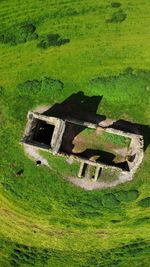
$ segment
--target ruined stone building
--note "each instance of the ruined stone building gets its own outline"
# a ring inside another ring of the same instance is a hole
[[[85,177],[94,181],[97,181],[100,177],[104,169],[113,170],[121,173],[133,175],[142,161],[143,157],[143,136],[118,130],[105,126],[101,123],[97,124],[91,122],[81,121],[73,118],[69,119],[68,118],[64,119],[53,116],[49,116],[35,112],[28,112],[28,120],[22,142],[25,146],[32,146],[49,152],[56,155],[72,159],[80,162],[80,167],[77,176],[80,178]],[[117,150],[115,146],[113,149],[117,154],[116,159],[110,151],[111,146],[108,146],[104,137],[107,137],[107,133],[111,135],[111,139],[113,139],[112,135],[121,137],[130,140],[128,148]],[[103,133],[104,134],[103,138],[107,148],[109,149],[109,153],[104,151],[102,141],[99,141]],[[85,135],[80,134],[85,130]],[[87,171],[92,167],[92,172]]]

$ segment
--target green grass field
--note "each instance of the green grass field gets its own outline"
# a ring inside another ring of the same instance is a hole
[[[0,133],[1,144],[0,149],[1,160],[0,167],[0,266],[51,266],[77,267],[114,266],[141,266],[148,267],[150,260],[150,239],[149,235],[150,211],[150,175],[150,148],[149,141],[150,132],[148,128],[150,124],[150,56],[149,41],[150,20],[149,16],[150,4],[148,0],[129,1],[121,0],[115,4],[108,0],[58,1],[54,0],[48,1],[35,0],[31,1],[7,0],[0,0],[0,7],[0,104],[1,108],[0,117],[1,128]],[[132,181],[111,189],[90,192],[77,188],[63,179],[64,176],[74,174],[78,166],[67,165],[62,158],[56,159],[50,156],[49,161],[53,168],[52,171],[45,167],[37,167],[34,162],[28,159],[19,143],[25,128],[27,112],[40,105],[51,105],[62,102],[74,93],[77,93],[82,90],[86,96],[104,96],[96,112],[112,119],[121,119],[144,125],[146,130],[147,142],[143,163]],[[20,177],[16,175],[19,170],[24,170]]]

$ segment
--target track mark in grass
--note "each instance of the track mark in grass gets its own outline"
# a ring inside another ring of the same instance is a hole
[[[60,46],[70,42],[71,41],[67,38],[60,38],[62,37],[58,34],[49,34],[47,35],[40,39],[42,40],[36,45],[39,47],[45,49],[51,46]]]
[[[104,207],[111,209],[116,208],[118,205],[119,207],[120,202],[116,197],[114,194],[110,193],[106,194],[102,197],[102,202]]]
[[[134,189],[126,191],[121,190],[116,193],[116,196],[119,201],[128,202],[136,200],[139,196],[139,194],[138,190]]]
[[[114,224],[119,223],[122,221],[114,219],[110,221]]]
[[[144,208],[150,207],[150,197],[146,197],[148,198],[145,198],[138,202],[138,205]]]
[[[124,21],[127,17],[127,14],[121,9],[113,13],[111,18],[106,20],[107,23],[120,23]]]

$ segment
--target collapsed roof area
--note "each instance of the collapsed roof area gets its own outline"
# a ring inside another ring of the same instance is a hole
[[[23,138],[21,142],[27,146],[31,146],[48,151],[53,154],[64,157],[70,157],[80,163],[80,168],[78,173],[78,177],[97,181],[100,177],[104,169],[113,170],[120,173],[127,173],[133,175],[142,161],[143,157],[143,137],[140,135],[122,131],[109,127],[103,126],[102,123],[97,124],[90,122],[82,121],[72,118],[62,118],[46,115],[36,112],[28,112],[28,121]]]

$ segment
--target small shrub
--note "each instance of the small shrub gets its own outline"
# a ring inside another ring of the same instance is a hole
[[[119,23],[123,22],[126,18],[127,16],[125,12],[121,9],[118,11],[113,13],[111,19],[106,20],[106,22],[111,23]]]
[[[121,3],[117,2],[112,2],[111,5],[111,7],[115,8],[119,8],[121,5]]]
[[[24,43],[30,40],[37,39],[38,37],[39,36],[35,33],[36,27],[34,24],[30,23],[23,23],[25,24],[20,25],[22,26],[16,27],[15,32],[17,43]]]
[[[17,102],[15,105],[15,112],[19,107],[19,109],[21,113],[17,114],[20,116],[23,110],[23,109],[20,110],[20,106],[22,102],[23,100],[24,102],[24,107],[26,106],[25,110],[27,111],[26,108],[30,106],[38,103],[41,101],[41,97],[44,101],[48,101],[51,99],[53,99],[61,92],[63,88],[63,84],[61,81],[53,79],[50,77],[45,77],[41,80],[28,80],[22,83],[17,85],[17,93],[18,97]]]
[[[62,90],[64,85],[63,84],[60,80],[56,80],[49,77],[44,77],[41,82],[41,89],[40,94],[42,97],[55,98]]]
[[[36,26],[34,24],[30,23],[26,23],[22,25],[21,28],[24,33],[29,34],[30,32],[30,34],[35,32],[36,28]]]
[[[48,91],[55,90],[62,90],[63,88],[63,84],[60,80],[56,80],[49,77],[44,77],[42,80],[42,90],[44,90],[48,92]]]
[[[60,46],[65,44],[71,41],[69,39],[65,39],[61,38],[59,34],[50,34],[46,35],[38,44],[38,47],[46,49],[47,48],[51,46]]]
[[[0,36],[0,42],[5,44],[8,43],[11,45],[16,45],[20,43],[24,43],[30,40],[36,39],[38,38],[38,34],[35,32],[36,28],[36,26],[34,24],[30,23],[23,23],[20,25],[18,25],[10,28],[5,31],[7,32],[2,33]]]
[[[25,82],[18,85],[17,87],[19,90],[19,95],[23,96],[26,95],[28,96],[28,94],[34,94],[38,92],[41,88],[41,81],[37,80],[29,80],[25,81]]]
[[[59,34],[48,34],[47,37],[48,45],[51,46],[59,45],[60,39],[60,38]]]
[[[142,200],[138,202],[139,206],[143,207],[144,208],[150,207],[150,197],[146,197],[148,198],[142,199]]]

